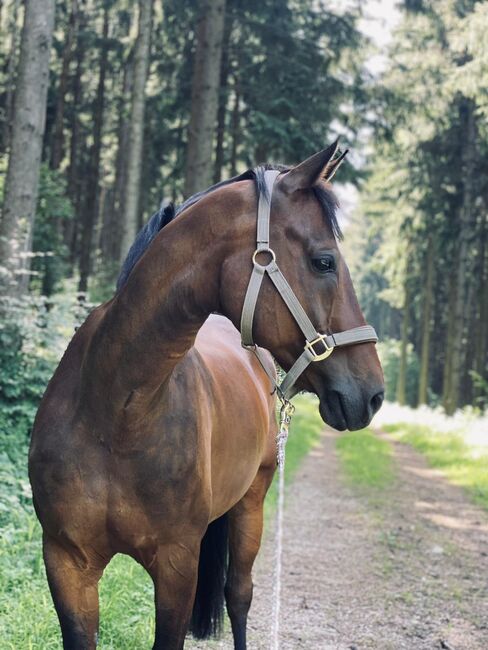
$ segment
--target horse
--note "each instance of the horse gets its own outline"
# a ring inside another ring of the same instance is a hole
[[[329,181],[338,164],[336,143],[294,167],[260,166],[193,196],[179,208],[158,211],[138,236],[123,267],[115,297],[92,311],[72,338],[46,390],[35,419],[29,455],[29,473],[35,509],[42,527],[43,557],[65,649],[90,650],[97,646],[99,617],[98,583],[104,569],[116,553],[127,553],[145,568],[154,582],[156,619],[154,649],[182,649],[189,628],[198,639],[218,633],[225,601],[231,623],[236,650],[246,649],[246,620],[252,597],[252,566],[260,546],[263,523],[263,501],[276,469],[276,388],[274,359],[287,371],[303,353],[304,336],[289,303],[271,281],[268,264],[276,259],[300,308],[321,332],[367,328],[337,242],[340,232],[335,213],[336,203]],[[311,358],[292,388],[317,394],[322,420],[338,430],[366,427],[383,400],[383,377],[373,338],[354,339],[331,354],[330,334],[305,343]],[[256,259],[256,220],[265,202],[271,241],[261,247],[262,256]],[[242,346],[239,332],[244,303],[252,302],[251,325],[253,346]],[[255,270],[260,276],[257,292],[246,289]],[[273,189],[267,195],[266,173],[273,171]]]

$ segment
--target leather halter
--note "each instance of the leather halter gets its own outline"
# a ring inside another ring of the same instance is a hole
[[[280,398],[288,401],[298,390],[295,385],[296,381],[311,363],[324,360],[333,352],[334,348],[369,342],[377,342],[378,338],[373,327],[368,324],[333,334],[321,334],[316,330],[278,266],[275,253],[269,246],[269,231],[271,200],[274,183],[280,172],[275,170],[268,170],[264,172],[266,191],[260,193],[258,205],[257,222],[257,246],[252,257],[253,268],[244,301],[241,317],[241,344],[254,352],[265,369],[252,335],[252,328],[257,301],[264,276],[267,273],[304,335],[306,342],[302,353],[295,362],[280,385],[276,385]],[[257,256],[261,253],[271,258],[264,265],[257,261]]]

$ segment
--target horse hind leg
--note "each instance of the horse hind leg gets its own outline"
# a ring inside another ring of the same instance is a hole
[[[96,560],[89,559],[77,549],[52,538],[45,534],[43,538],[43,550],[48,582],[62,631],[63,644],[64,650],[92,650],[96,647],[98,639],[99,609],[98,583],[108,560],[97,556]]]
[[[260,547],[263,527],[263,511],[264,499],[274,474],[274,468],[261,468],[247,493],[228,513],[229,523],[229,561],[228,574],[225,589],[225,594],[228,614],[231,621],[235,650],[246,650],[246,635],[247,619],[252,599],[253,588],[252,575],[252,568]]]

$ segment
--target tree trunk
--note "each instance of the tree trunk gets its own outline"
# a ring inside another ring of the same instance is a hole
[[[171,201],[176,204],[180,197],[181,193],[178,175],[174,171],[183,169],[182,157],[182,153],[184,150],[184,142],[185,128],[183,118],[180,116],[176,130],[175,148],[176,158],[175,165],[171,177],[172,182],[171,185]]]
[[[124,259],[135,237],[137,229],[140,188],[142,154],[143,146],[145,104],[146,96],[145,92],[149,67],[153,0],[139,0],[139,29],[134,54],[134,76],[132,94],[129,139],[127,154],[127,177],[125,185],[122,222],[123,226],[123,234],[121,248],[121,260]]]
[[[101,243],[102,256],[105,262],[119,262],[121,254],[121,239],[123,233],[121,227],[121,216],[123,212],[125,187],[127,182],[127,171],[129,159],[129,150],[130,123],[127,117],[127,108],[130,104],[132,95],[134,66],[133,49],[127,58],[124,69],[122,93],[119,102],[118,143],[115,170],[115,179],[113,193],[104,215]]]
[[[65,222],[64,241],[70,252],[69,259],[71,272],[75,269],[78,251],[77,247],[79,222],[82,210],[80,168],[80,141],[81,127],[79,111],[72,110],[69,128],[71,134],[70,145],[70,157],[68,171],[68,194],[73,204],[76,217]],[[82,80],[85,50],[82,34],[86,24],[86,15],[83,9],[84,1],[78,9],[78,28],[77,41],[75,53],[76,67],[71,86],[73,106],[81,106],[83,94]]]
[[[401,405],[405,405],[407,401],[407,393],[406,389],[407,383],[408,347],[410,323],[410,291],[406,280],[405,285],[405,295],[403,311],[401,349],[399,369],[396,390],[396,401]]]
[[[16,92],[10,155],[6,179],[3,212],[0,224],[0,263],[6,271],[0,279],[2,293],[13,294],[26,291],[28,284],[29,256],[37,199],[43,135],[45,126],[46,104],[49,76],[49,62],[54,22],[55,0],[27,0],[26,4]]]
[[[447,322],[447,330],[444,347],[445,351],[445,355],[443,369],[443,378],[442,401],[444,408],[447,412],[449,396],[451,391],[452,373],[452,360],[453,340],[456,333],[456,328],[453,317],[454,308],[456,301],[456,297],[458,289],[456,284],[457,279],[454,273],[449,276],[448,287]],[[456,269],[458,264],[458,255],[455,255]]]
[[[225,25],[222,52],[218,109],[217,116],[217,136],[215,152],[215,165],[213,182],[218,183],[222,178],[222,169],[224,165],[224,147],[225,125],[227,111],[228,95],[228,82],[230,63],[229,46],[233,23],[231,16],[228,12],[225,19]]]
[[[6,80],[5,105],[4,123],[2,129],[2,142],[1,147],[2,151],[7,151],[10,145],[14,103],[15,74],[17,63],[18,41],[18,17],[21,0],[14,0],[11,10],[12,16],[9,22],[10,42],[8,59],[7,63]]]
[[[230,160],[231,176],[235,176],[237,173],[237,155],[240,132],[240,92],[238,79],[235,77],[234,102],[232,113],[232,125],[231,129],[232,135],[231,158]]]
[[[482,262],[483,232],[481,219],[475,218],[471,228],[467,246],[469,253],[467,280],[466,285],[466,295],[464,299],[465,309],[464,315],[465,321],[465,343],[463,351],[463,360],[460,379],[458,407],[473,403],[475,393],[472,372],[476,366],[476,350],[479,308],[483,290],[482,284],[483,268]],[[473,206],[475,211],[478,212],[477,208]]]
[[[223,36],[224,32],[225,0],[201,0],[201,9],[196,32],[196,46],[192,84],[191,114],[188,132],[188,141],[186,157],[186,169],[184,193],[186,197],[190,196],[210,185],[212,181],[212,152],[216,123],[219,93],[219,83]]]
[[[87,177],[87,191],[83,214],[80,254],[80,269],[79,292],[87,292],[88,280],[91,270],[93,232],[96,221],[99,189],[100,163],[104,106],[105,100],[105,83],[108,59],[108,44],[109,10],[105,4],[102,40],[100,54],[99,75],[93,119],[93,140]]]
[[[66,96],[69,78],[69,73],[73,52],[73,48],[76,38],[78,26],[78,0],[72,0],[71,9],[65,43],[62,56],[62,68],[56,98],[56,109],[51,148],[50,165],[52,169],[58,169],[61,163],[63,155],[64,131],[64,112]]]
[[[478,302],[478,315],[476,325],[474,340],[474,370],[478,376],[488,382],[488,247],[487,243],[488,235],[488,219],[486,213],[482,217],[480,238],[479,265],[477,275],[479,283]],[[482,394],[478,388],[474,392],[475,397],[478,397]]]
[[[463,201],[460,218],[459,253],[459,259],[457,267],[457,288],[456,299],[451,317],[454,323],[455,331],[452,341],[451,379],[445,407],[448,414],[453,414],[460,402],[460,389],[465,357],[465,330],[466,316],[471,310],[467,298],[470,293],[468,285],[471,267],[469,246],[473,225],[474,197],[474,172],[476,153],[476,127],[473,102],[466,99],[461,108],[461,120],[465,125],[465,142],[463,150],[463,180],[464,184]]]
[[[427,252],[427,274],[423,301],[421,343],[421,357],[419,378],[418,399],[418,405],[427,404],[428,400],[429,372],[430,348],[432,303],[434,279],[434,247],[433,234],[429,233]]]

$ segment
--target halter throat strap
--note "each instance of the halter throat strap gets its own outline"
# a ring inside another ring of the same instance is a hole
[[[243,346],[253,351],[265,369],[259,350],[253,340],[252,328],[257,301],[265,274],[270,278],[304,335],[306,341],[303,351],[286,375],[281,385],[277,387],[280,397],[289,400],[298,390],[295,385],[300,376],[312,362],[325,360],[333,351],[335,347],[341,347],[360,343],[377,342],[378,338],[373,327],[364,325],[341,332],[327,335],[319,333],[313,325],[276,262],[276,256],[269,243],[270,214],[272,194],[275,181],[280,172],[275,170],[266,170],[264,174],[265,188],[259,195],[257,218],[257,246],[252,258],[253,268],[246,293],[241,316],[241,341]]]

